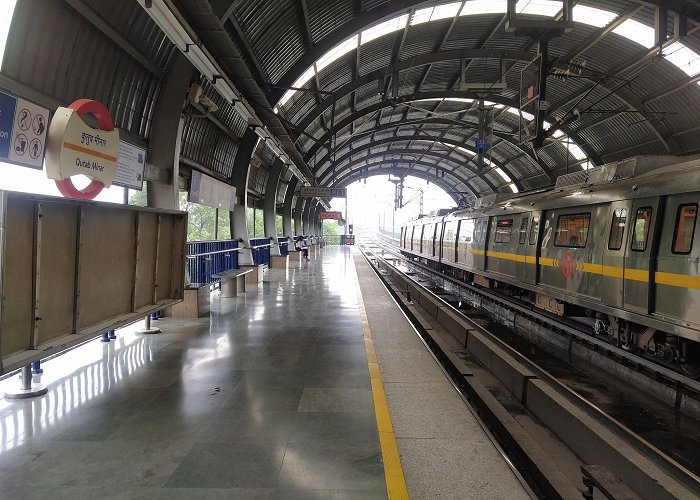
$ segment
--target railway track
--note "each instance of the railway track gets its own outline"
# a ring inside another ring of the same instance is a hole
[[[569,358],[590,359],[591,355],[608,358],[610,363],[600,363],[599,367],[617,376],[621,375],[619,370],[624,369],[625,379],[655,396],[676,409],[696,418],[700,418],[700,381],[691,379],[679,371],[663,365],[616,346],[592,334],[590,325],[582,325],[574,321],[564,319],[537,308],[527,302],[492,291],[468,284],[456,278],[439,272],[439,279],[449,285],[445,289],[458,293],[463,290],[517,314],[522,317],[528,318],[536,325],[544,326],[546,331],[536,339],[550,343],[547,347],[565,351]],[[395,258],[410,261],[397,250],[384,240],[381,249]],[[411,258],[410,265],[438,277],[436,270]]]
[[[465,315],[452,305],[451,294],[435,293],[420,285],[403,271],[404,257],[384,244],[360,241],[359,247],[416,327],[418,332],[466,399],[475,407],[518,469],[538,495],[547,498],[570,497],[576,489],[579,496],[582,482],[572,479],[571,463],[565,474],[543,446],[554,434],[575,456],[586,484],[609,493],[613,499],[625,493],[625,489],[642,497],[667,498],[695,498],[700,495],[700,478],[690,470],[593,404],[522,354],[502,341],[479,321]],[[523,424],[529,417],[548,429],[549,435],[536,430],[532,436],[523,430],[533,428],[531,424]],[[509,394],[510,400],[494,389],[494,377]],[[675,374],[661,367],[664,379],[674,380]],[[426,272],[436,272],[416,263],[409,263]],[[448,277],[443,277],[456,286],[463,286]],[[512,304],[507,307],[525,308],[519,304]],[[574,327],[566,325],[565,332]],[[446,331],[452,338],[443,337]],[[501,304],[505,299],[496,297]]]

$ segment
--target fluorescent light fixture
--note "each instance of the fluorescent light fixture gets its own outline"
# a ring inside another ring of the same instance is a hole
[[[408,21],[408,14],[405,14],[383,22],[362,31],[360,37],[360,44],[364,44],[385,35],[405,28]]]
[[[616,13],[584,5],[578,4],[573,7],[572,17],[575,22],[581,23],[601,28],[606,26],[617,17]]]
[[[138,0],[138,2],[166,35],[172,43],[176,45],[180,51],[185,52],[187,45],[193,42],[179,21],[165,4],[162,0],[153,0],[149,2],[150,6],[146,6],[147,0]]]
[[[331,49],[329,51],[316,61],[316,71],[320,71],[342,56],[357,48],[359,39],[358,35],[354,35],[346,41],[342,42]]]
[[[505,14],[507,10],[507,4],[506,0],[470,0],[465,2],[463,7],[460,12],[460,16],[499,13]]]
[[[666,60],[675,65],[689,76],[694,76],[700,73],[700,55],[685,45],[679,42],[675,42],[663,50],[663,54]]]
[[[655,44],[655,32],[654,28],[634,20],[628,19],[615,28],[612,32],[635,42],[647,48],[652,48]]]

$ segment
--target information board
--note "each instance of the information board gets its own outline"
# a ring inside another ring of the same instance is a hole
[[[193,170],[192,172],[190,190],[188,200],[191,202],[211,207],[232,211],[234,210],[236,193],[235,187],[203,174],[199,171]]]
[[[0,91],[0,161],[11,163],[37,169],[42,169],[44,156],[49,113],[47,109],[6,93]]]
[[[143,178],[146,154],[146,150],[142,148],[120,140],[119,147],[119,154],[116,172],[113,184],[119,186],[139,191],[143,189]]]
[[[347,197],[346,188],[313,187],[300,187],[300,197],[305,197],[334,198],[334,197],[345,198]]]

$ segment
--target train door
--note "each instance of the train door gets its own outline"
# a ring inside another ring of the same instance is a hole
[[[700,324],[700,291],[697,278],[700,268],[700,245],[698,215],[699,199],[697,193],[687,193],[669,196],[666,201],[666,207],[658,254],[654,295],[655,304],[650,308],[653,312],[662,316],[676,318],[687,323]]]
[[[534,284],[536,277],[536,244],[537,234],[539,223],[539,213],[531,212],[521,214],[521,218],[518,230],[518,238],[516,246],[517,260],[517,278],[525,282]],[[534,229],[534,238],[530,237]]]
[[[607,236],[607,242],[603,249],[601,283],[601,299],[604,304],[622,309],[624,302],[624,280],[625,254],[629,247],[625,243],[629,225],[631,200],[623,200],[611,203],[607,220],[608,227]]]
[[[629,310],[641,313],[647,314],[649,306],[649,269],[655,256],[653,252],[653,243],[656,229],[659,206],[659,198],[644,198],[633,200],[631,211],[628,215],[632,220],[628,234],[624,270],[624,307]]]

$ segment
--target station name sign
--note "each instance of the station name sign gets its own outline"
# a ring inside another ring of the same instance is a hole
[[[111,186],[115,176],[119,151],[119,133],[117,129],[106,130],[94,129],[84,121],[76,109],[60,107],[55,112],[49,132],[46,169],[47,177],[56,180],[65,180],[75,175],[85,175],[107,187]],[[111,117],[109,121],[111,126]]]
[[[346,188],[313,187],[300,187],[300,197],[336,198],[334,197],[342,198],[347,198],[347,193]]]

